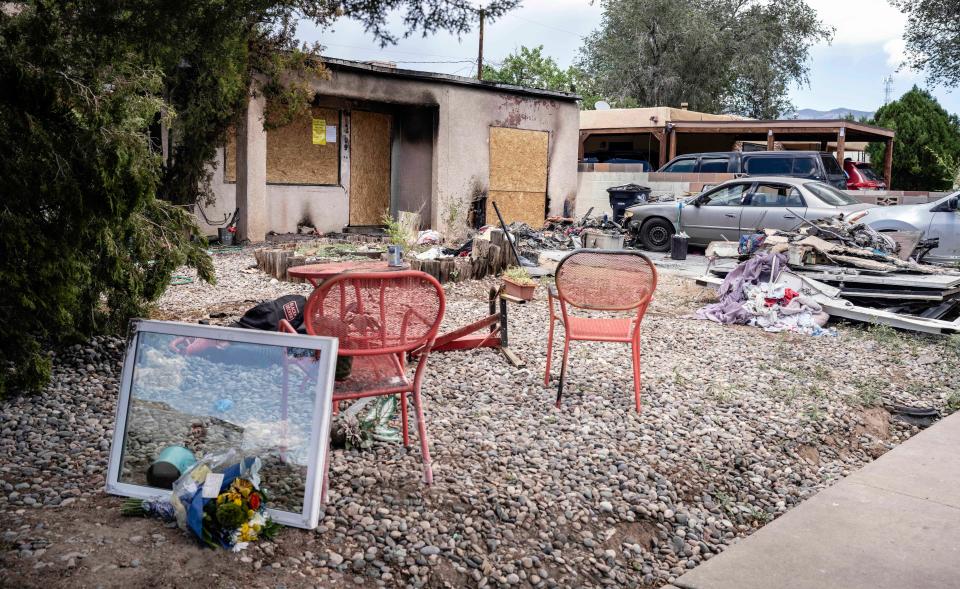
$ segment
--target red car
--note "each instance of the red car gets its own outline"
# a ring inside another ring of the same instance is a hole
[[[872,168],[869,163],[863,162],[855,162],[849,158],[845,158],[843,168],[847,175],[847,190],[886,190],[885,182],[880,178]]]

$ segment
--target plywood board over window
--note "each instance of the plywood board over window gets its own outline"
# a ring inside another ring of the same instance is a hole
[[[357,226],[379,225],[385,213],[389,212],[390,204],[391,170],[392,117],[388,114],[355,110],[351,114],[351,147],[349,215],[350,225]]]
[[[487,206],[487,220],[495,220],[496,216],[491,203],[496,202],[507,223],[522,221],[534,227],[540,227],[545,218],[549,136],[548,132],[497,127],[491,127],[489,140],[490,150],[490,170]]]
[[[287,125],[267,132],[266,161],[267,184],[337,185],[340,181],[340,158],[341,124],[339,111],[334,109],[314,107]],[[231,129],[224,150],[224,182],[236,182],[237,133]],[[314,119],[323,128],[325,144],[314,144]],[[332,127],[332,133],[326,133],[327,127]]]
[[[339,184],[340,144],[340,120],[339,111],[327,108],[313,107],[309,111],[285,126],[267,131],[266,160],[267,183],[283,184],[334,185]],[[323,130],[322,136],[325,144],[314,143],[314,120],[320,121],[316,124]],[[326,141],[325,127],[336,127],[336,136],[334,141]]]

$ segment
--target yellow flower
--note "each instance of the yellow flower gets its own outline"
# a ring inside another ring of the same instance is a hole
[[[231,485],[231,489],[239,493],[242,497],[246,498],[253,490],[253,486],[251,482],[245,479],[241,479],[237,478]]]
[[[243,523],[240,529],[240,541],[254,541],[257,537],[256,532],[248,523]]]
[[[237,506],[241,506],[242,502],[242,500],[238,498],[236,499],[233,500],[233,501]]]

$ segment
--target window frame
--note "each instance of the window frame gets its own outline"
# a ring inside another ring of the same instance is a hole
[[[699,164],[699,157],[678,157],[673,161],[667,164],[666,168],[662,171],[665,173],[696,173],[696,170]],[[687,162],[690,161],[693,163],[691,170],[677,171],[666,169],[682,162]]]
[[[750,194],[751,196],[750,202],[742,205],[749,208],[772,208],[783,209],[792,207],[807,208],[807,204],[802,192],[797,186],[787,183],[765,182],[756,182]],[[799,197],[801,204],[797,205],[790,204],[776,205],[765,204],[756,206],[752,204],[754,195],[758,194],[761,187],[780,187],[788,189],[786,199],[790,197],[790,191],[795,191]]]
[[[139,350],[140,334],[153,334],[216,339],[222,341],[257,344],[270,346],[316,350],[321,353],[311,424],[310,454],[304,479],[305,491],[302,512],[267,509],[271,518],[281,524],[307,529],[315,529],[323,510],[322,487],[329,465],[327,450],[332,419],[332,403],[338,343],[336,338],[216,326],[149,320],[133,320],[130,324],[119,386],[112,440],[107,467],[105,490],[107,494],[144,499],[151,499],[170,492],[159,488],[121,481],[121,470],[129,415],[132,402],[134,372]]]
[[[710,203],[713,195],[721,191],[736,187],[744,187],[738,204],[711,205],[717,207],[743,206],[743,199],[749,194],[756,183],[754,182],[737,182],[716,187],[709,192],[701,195],[697,200],[701,207],[711,206]]]

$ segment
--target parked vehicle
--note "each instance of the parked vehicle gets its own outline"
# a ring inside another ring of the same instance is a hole
[[[659,172],[690,173],[730,173],[754,176],[782,176],[804,178],[823,181],[842,190],[847,188],[847,178],[835,157],[830,153],[810,151],[759,151],[755,152],[723,152],[688,154],[676,157],[658,170]]]
[[[886,190],[886,185],[883,179],[878,176],[869,163],[865,162],[855,162],[849,158],[845,158],[843,168],[848,177],[847,184],[847,189],[852,190]]]
[[[924,239],[939,238],[939,247],[932,249],[922,260],[926,262],[944,264],[954,264],[960,261],[960,212],[957,207],[960,202],[960,192],[955,192],[932,203],[875,207],[853,215],[849,219],[853,221],[862,222],[879,231],[922,231]]]
[[[581,161],[584,163],[638,164],[642,166],[642,172],[648,172],[654,169],[649,161],[643,157],[643,155],[637,152],[596,152],[586,155]]]
[[[686,232],[692,245],[705,246],[713,240],[738,240],[741,236],[753,234],[764,228],[790,230],[796,229],[803,221],[848,214],[867,209],[871,207],[825,183],[806,179],[769,176],[752,178],[739,178],[724,182],[696,196],[679,201],[642,204],[629,208],[631,230],[636,231],[645,249],[656,251],[668,251],[672,234],[682,231]]]

